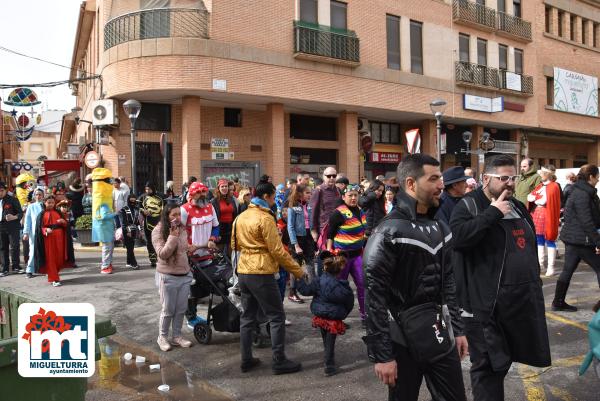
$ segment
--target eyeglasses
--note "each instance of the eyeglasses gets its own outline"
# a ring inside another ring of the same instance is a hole
[[[488,173],[487,175],[491,177],[495,177],[499,179],[502,182],[507,182],[510,180],[514,182],[518,179],[519,176],[517,175],[510,176],[508,175],[502,175]]]
[[[328,175],[325,175],[325,177],[330,178],[336,178],[337,174],[332,174]]]

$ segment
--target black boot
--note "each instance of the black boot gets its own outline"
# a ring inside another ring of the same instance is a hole
[[[557,281],[556,286],[555,295],[554,299],[552,303],[552,311],[560,311],[573,312],[577,311],[577,308],[566,303],[565,300],[566,293],[569,286],[569,282]]]
[[[300,371],[302,367],[301,363],[292,361],[284,356],[273,360],[272,371],[274,375],[294,373]]]

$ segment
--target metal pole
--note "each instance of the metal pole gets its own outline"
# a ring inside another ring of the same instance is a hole
[[[168,135],[165,131],[163,139],[163,153],[164,151],[163,158],[163,181],[164,183],[163,190],[166,195],[167,187],[167,161],[168,153],[167,148],[168,142],[167,135]]]
[[[437,142],[437,159],[440,163],[441,165],[441,115],[437,115],[437,112],[436,115],[436,126],[437,136],[436,134]]]
[[[136,146],[135,138],[136,134],[135,127],[135,118],[130,118],[131,125],[131,129],[130,133],[131,137],[131,173],[132,193],[137,194],[136,177],[136,154],[135,150]]]

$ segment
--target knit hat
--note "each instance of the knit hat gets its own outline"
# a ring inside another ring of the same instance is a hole
[[[218,187],[222,185],[228,185],[229,181],[227,179],[223,178],[219,179],[219,180],[217,184]]]

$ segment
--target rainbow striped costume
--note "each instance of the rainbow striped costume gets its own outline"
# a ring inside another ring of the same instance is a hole
[[[365,238],[366,216],[361,210],[360,221],[344,203],[335,209],[345,218],[344,223],[340,226],[338,231],[334,238],[334,248],[344,251],[353,251],[362,250],[364,244]]]

